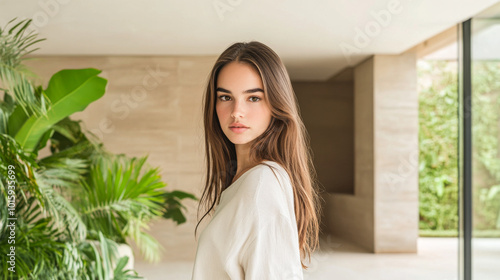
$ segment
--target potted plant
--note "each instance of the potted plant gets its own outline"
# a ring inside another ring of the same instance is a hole
[[[185,222],[181,200],[187,198],[198,200],[194,195],[180,191],[167,192],[157,169],[146,165],[147,157],[135,158],[109,153],[93,134],[81,130],[80,121],[70,120],[71,114],[83,110],[91,103],[103,96],[107,81],[99,75],[101,71],[92,68],[62,70],[52,76],[46,89],[34,85],[23,62],[28,54],[37,49],[29,49],[41,40],[32,32],[27,32],[31,20],[15,21],[15,19],[0,31],[0,92],[4,94],[0,104],[0,217],[0,262],[4,279],[141,279],[127,264],[131,256],[119,256],[118,249],[133,240],[147,260],[154,261],[159,259],[160,243],[146,232],[149,222],[158,218],[172,219],[179,224]],[[49,144],[51,155],[38,159],[38,152]]]

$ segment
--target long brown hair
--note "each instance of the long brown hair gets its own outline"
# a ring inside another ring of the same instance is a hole
[[[202,204],[204,203],[206,212],[196,226],[195,233],[202,219],[213,210],[214,206],[219,203],[221,194],[231,183],[235,175],[237,159],[234,144],[225,136],[220,125],[215,108],[216,102],[216,94],[217,78],[222,67],[231,62],[246,63],[255,68],[260,75],[263,83],[265,96],[271,109],[272,118],[268,129],[254,140],[250,149],[250,162],[257,164],[265,160],[273,161],[279,164],[287,171],[293,185],[295,214],[299,239],[301,258],[308,256],[310,261],[311,254],[319,245],[319,225],[320,209],[319,196],[317,190],[317,176],[313,164],[308,135],[300,115],[297,101],[287,71],[280,58],[274,51],[267,46],[256,41],[246,43],[242,42],[233,44],[222,53],[216,61],[210,74],[204,97],[204,126],[207,173],[204,191],[198,209],[198,215]],[[308,267],[304,265],[301,259],[303,269]]]

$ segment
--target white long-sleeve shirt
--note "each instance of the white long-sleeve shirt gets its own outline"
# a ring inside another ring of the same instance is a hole
[[[269,165],[274,166],[277,178],[268,166],[260,164],[248,170],[222,192],[219,205],[217,205],[212,219],[199,236],[195,261],[191,280],[299,280],[303,280],[303,272],[300,260],[300,256],[297,227],[294,211],[293,191],[290,179],[284,168],[274,161],[265,161]]]

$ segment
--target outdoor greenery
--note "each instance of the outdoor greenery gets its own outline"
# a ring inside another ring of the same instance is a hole
[[[453,61],[429,61],[421,60],[418,64],[419,96],[419,141],[420,155],[419,159],[420,211],[420,227],[422,235],[430,236],[432,231],[436,232],[436,236],[451,235],[456,236],[458,228],[458,129],[459,122],[458,113],[457,63]],[[500,236],[500,73],[500,62],[478,62],[473,65],[473,97],[472,101],[473,145],[473,208],[474,236]]]
[[[473,144],[473,166],[474,206],[474,228],[479,230],[500,229],[500,62],[496,61],[489,61],[487,62],[475,62],[473,65],[473,79],[472,83],[474,95],[472,100]]]
[[[444,61],[419,61],[418,66],[419,96],[419,180],[420,192],[419,196],[420,208],[420,229],[442,230],[447,229],[458,229],[458,206],[457,202],[458,198],[457,163],[458,125],[457,110],[458,106],[457,79],[456,69],[451,63]]]
[[[59,71],[52,76],[46,89],[33,84],[34,76],[25,66],[26,55],[36,50],[31,47],[41,41],[28,29],[31,20],[12,21],[0,30],[0,94],[4,95],[0,103],[0,257],[1,279],[142,279],[135,271],[124,269],[129,258],[125,256],[118,259],[117,250],[118,244],[128,244],[133,240],[147,261],[159,261],[161,247],[157,240],[147,233],[148,224],[155,219],[170,219],[179,224],[185,222],[181,200],[187,198],[198,200],[191,194],[179,191],[166,192],[157,168],[147,166],[147,156],[140,158],[130,158],[122,154],[116,155],[109,153],[93,134],[81,129],[80,122],[69,119],[73,113],[84,110],[87,106],[104,95],[107,80],[99,76],[101,71],[94,69],[70,69]],[[46,147],[50,148],[50,155],[40,158],[38,152]]]

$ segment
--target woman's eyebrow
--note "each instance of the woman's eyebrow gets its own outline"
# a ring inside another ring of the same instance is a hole
[[[242,93],[247,94],[253,93],[257,92],[261,92],[264,93],[263,89],[259,88],[254,88],[246,90]],[[232,92],[228,90],[221,87],[217,87],[216,90],[216,92],[223,92],[227,93],[232,94]]]

